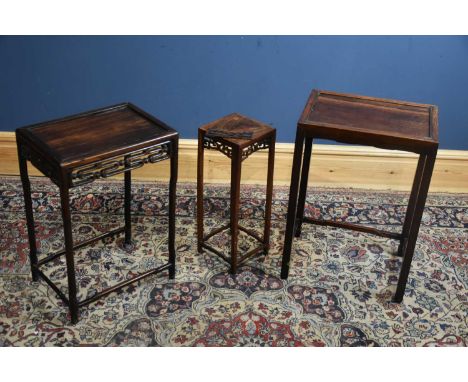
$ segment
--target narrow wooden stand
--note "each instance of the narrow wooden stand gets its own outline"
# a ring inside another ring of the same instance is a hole
[[[267,125],[238,114],[231,114],[202,127],[198,130],[198,160],[197,183],[197,231],[198,253],[204,249],[209,250],[231,264],[230,273],[235,274],[239,266],[250,258],[261,253],[267,254],[269,249],[273,180],[274,158],[276,130]],[[203,179],[204,149],[212,149],[220,151],[231,159],[231,206],[230,223],[214,230],[208,234],[204,236]],[[239,225],[240,187],[242,161],[255,152],[262,149],[269,149],[265,213],[265,221],[263,239],[254,231]],[[210,238],[226,229],[230,229],[231,237],[231,256],[227,256],[206,242]],[[239,231],[243,231],[260,242],[261,246],[255,248],[242,256],[238,257],[238,237]]]

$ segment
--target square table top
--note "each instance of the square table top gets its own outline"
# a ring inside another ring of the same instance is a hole
[[[114,156],[120,155],[156,144],[177,135],[175,130],[130,103],[125,103],[87,112],[56,120],[33,125],[17,129],[17,135],[25,140],[49,158],[64,167],[84,164]]]
[[[266,138],[277,130],[266,124],[245,116],[238,113],[232,113],[207,124],[199,128],[205,135],[215,137],[217,132],[219,134],[219,138],[224,142],[232,146],[237,146],[241,148],[244,148],[262,140]],[[250,137],[244,137],[236,138],[235,134],[250,134]],[[234,137],[228,137],[232,133]]]
[[[436,106],[424,104],[347,94],[318,90],[313,90],[305,107],[298,124],[305,129],[311,129],[313,135],[320,138],[337,140],[341,142],[371,144],[390,148],[401,149],[423,146],[438,146],[438,112]]]

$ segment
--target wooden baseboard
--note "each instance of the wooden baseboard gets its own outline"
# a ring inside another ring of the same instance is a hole
[[[376,189],[409,190],[411,186],[417,161],[417,155],[400,151],[382,150],[370,147],[333,145],[322,145],[318,144],[313,146],[313,152],[309,185],[332,187],[346,187]],[[430,189],[433,192],[445,192],[468,193],[468,151],[454,150],[439,150]],[[181,139],[179,147],[179,182],[196,182],[197,140]],[[213,183],[228,183],[230,179],[230,160],[219,152],[205,151],[205,181]],[[19,175],[17,157],[15,135],[11,132],[0,132],[0,175]],[[287,143],[276,143],[274,184],[279,185],[288,185],[290,181],[294,145]],[[242,182],[252,184],[264,184],[266,180],[266,168],[267,152],[259,151],[243,162],[242,173]],[[167,180],[169,173],[168,161],[152,165],[148,165],[132,172],[133,178],[141,180]],[[31,175],[41,175],[38,171],[30,166]]]

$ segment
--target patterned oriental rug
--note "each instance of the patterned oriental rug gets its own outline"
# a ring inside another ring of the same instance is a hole
[[[177,206],[177,274],[175,280],[168,280],[167,273],[152,276],[81,309],[81,317],[78,325],[70,326],[67,308],[44,282],[32,283],[29,271],[28,246],[21,186],[18,178],[0,178],[0,254],[0,345],[5,346],[466,346],[468,342],[468,195],[436,194],[429,195],[404,301],[401,305],[390,302],[397,280],[401,260],[393,255],[398,247],[396,241],[371,235],[327,227],[304,225],[302,237],[294,240],[290,276],[286,282],[279,277],[287,207],[288,187],[277,187],[274,191],[272,230],[272,247],[268,256],[251,259],[234,277],[228,274],[228,265],[211,253],[197,254],[195,218],[196,188],[191,184],[179,184]],[[167,185],[158,183],[134,183],[132,208],[135,248],[131,252],[122,249],[122,236],[107,239],[76,251],[75,258],[80,299],[91,296],[98,291],[128,277],[167,261]],[[321,188],[311,190],[306,215],[358,223],[396,231],[400,230],[407,203],[407,193]],[[123,181],[107,181],[80,187],[72,192],[73,229],[76,241],[86,239],[123,224]],[[37,178],[32,181],[34,208],[41,256],[61,248],[63,244],[61,218],[57,188],[47,180]],[[206,187],[206,227],[217,227],[229,218],[229,190],[225,185]],[[264,211],[264,187],[243,186],[241,209],[242,224],[261,230]],[[64,258],[49,264],[46,273],[66,291],[67,287]],[[211,244],[229,253],[228,234],[221,234],[211,238]],[[255,243],[241,235],[240,248],[245,252]]]

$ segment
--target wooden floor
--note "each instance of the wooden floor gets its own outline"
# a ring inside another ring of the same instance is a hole
[[[309,181],[310,185],[333,187],[346,187],[376,189],[410,190],[418,156],[405,152],[384,150],[368,147],[318,144],[313,146],[313,151]],[[433,192],[445,192],[468,193],[468,151],[452,150],[439,150],[430,189]],[[205,181],[211,183],[230,183],[230,160],[218,152],[205,150]],[[197,140],[182,139],[180,143],[179,160],[179,182],[196,182]],[[0,175],[19,175],[14,133],[0,131]],[[294,145],[287,143],[276,143],[274,184],[279,185],[288,185],[290,181]],[[243,162],[242,173],[242,182],[252,184],[265,184],[266,177],[267,152],[258,151]],[[150,180],[167,180],[169,173],[169,161],[146,166],[133,172],[133,179]],[[36,169],[31,169],[31,175],[39,175]]]

